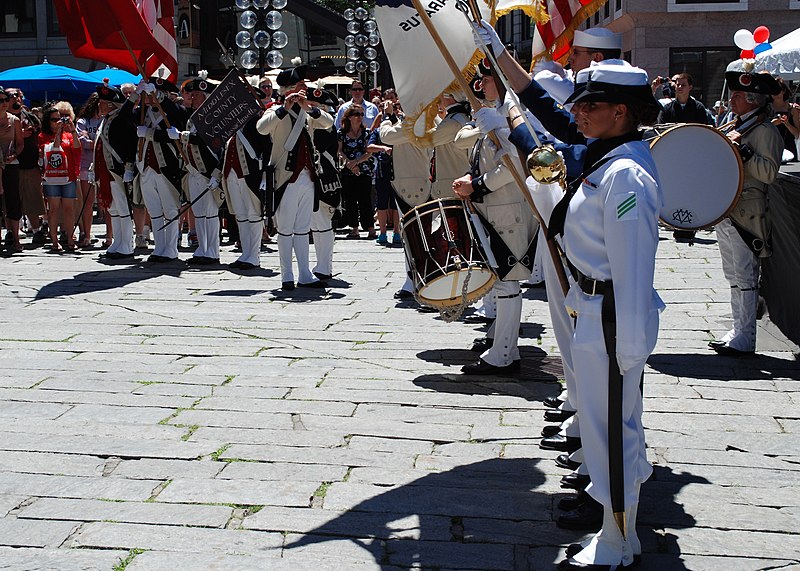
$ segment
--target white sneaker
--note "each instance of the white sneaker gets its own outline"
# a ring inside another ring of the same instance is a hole
[[[136,249],[143,248],[147,248],[147,240],[145,236],[143,235],[136,235],[135,240],[135,247]]]

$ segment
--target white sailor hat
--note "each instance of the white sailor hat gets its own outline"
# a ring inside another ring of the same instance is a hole
[[[572,47],[579,47],[599,49],[613,49],[622,50],[622,35],[613,32],[605,28],[591,28],[585,31],[577,30],[575,32]]]
[[[614,65],[626,67],[631,67],[630,63],[621,59],[608,59],[601,62],[591,62],[589,67],[583,69],[577,72],[574,83],[574,90],[568,99],[568,103],[565,103],[565,108],[570,111],[571,107],[571,103],[570,100],[574,102],[574,98],[584,91],[592,71],[598,67],[601,63],[606,66],[610,66]]]
[[[614,60],[610,63],[606,62],[594,63],[588,68],[589,76],[585,88],[576,91],[567,99],[566,103],[571,104],[582,102],[596,102],[623,103],[638,102],[650,106],[657,107],[658,103],[653,96],[646,71],[628,64],[622,64],[620,60]]]

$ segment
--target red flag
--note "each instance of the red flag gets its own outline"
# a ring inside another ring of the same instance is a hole
[[[169,71],[173,81],[177,76],[176,52],[174,35],[172,35],[172,51],[167,39],[155,36],[163,36],[164,19],[154,19],[153,27],[147,23],[142,13],[159,15],[153,3],[161,0],[143,0],[144,4],[152,4],[153,10],[148,5],[141,8],[131,0],[53,0],[61,30],[65,33],[70,49],[75,56],[95,60],[134,73],[139,73],[139,67],[130,54],[125,42],[126,39],[136,59],[145,69],[146,73],[164,64]],[[172,3],[164,1],[165,6],[169,4],[168,19],[172,21]],[[125,41],[120,33],[124,31]]]

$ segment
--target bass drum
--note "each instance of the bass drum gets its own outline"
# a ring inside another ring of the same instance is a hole
[[[649,142],[658,173],[664,201],[659,214],[661,221],[671,227],[683,230],[699,230],[711,227],[728,215],[735,205],[742,191],[743,177],[743,165],[738,150],[723,133],[710,126],[698,124],[680,124],[673,126],[656,126],[645,133],[645,140]]]
[[[496,278],[485,258],[475,234],[473,226],[462,200],[456,199],[441,199],[422,204],[412,209],[404,215],[401,222],[403,243],[417,297],[420,302],[441,310],[458,306],[464,302],[470,303],[478,300],[490,290]]]

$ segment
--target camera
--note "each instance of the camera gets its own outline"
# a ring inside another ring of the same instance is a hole
[[[67,116],[60,118],[60,122],[65,124],[70,122],[70,118]]]

